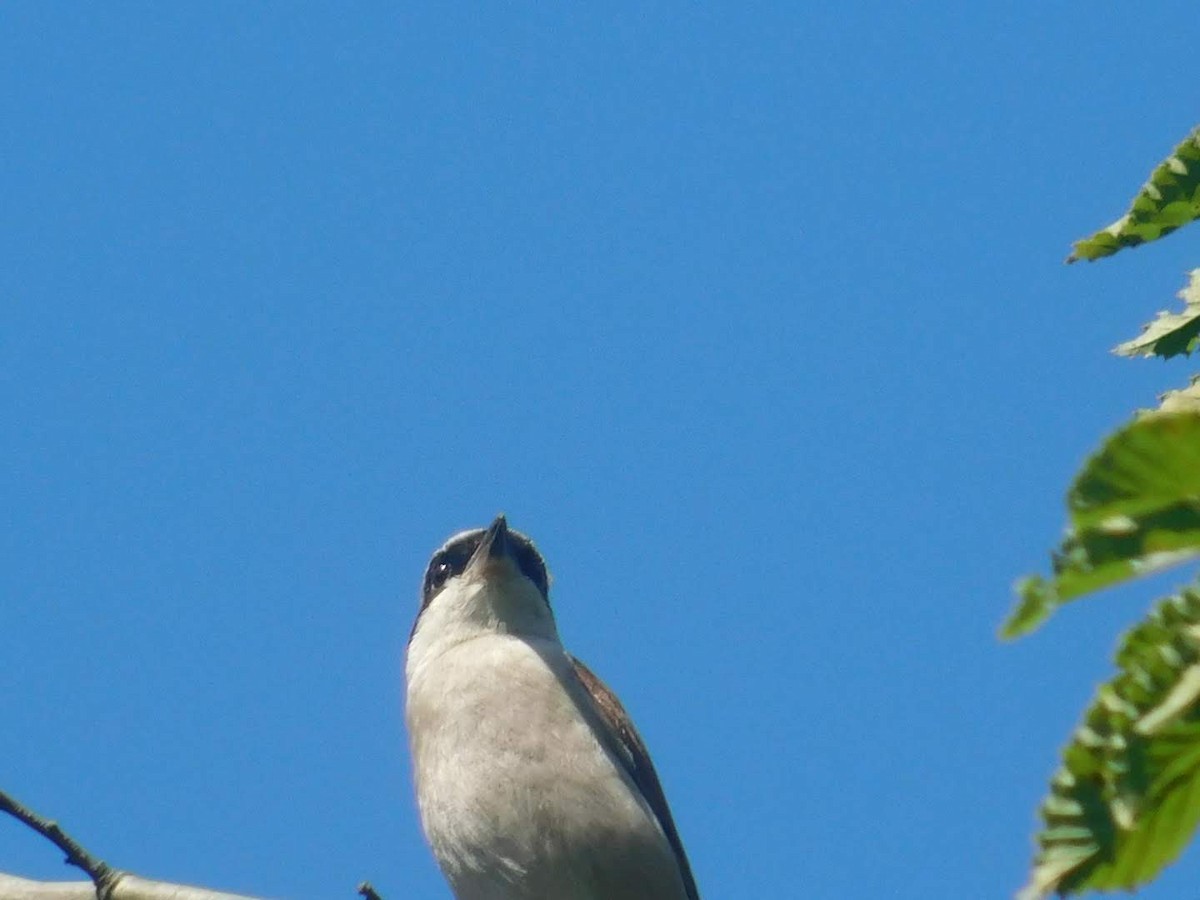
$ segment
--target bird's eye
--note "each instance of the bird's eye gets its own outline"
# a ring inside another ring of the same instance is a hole
[[[433,592],[439,590],[453,572],[453,568],[448,561],[443,560],[434,564],[430,570],[428,580],[428,591]]]
[[[478,531],[469,533],[436,552],[430,562],[425,574],[422,585],[422,610],[438,594],[450,579],[463,573],[469,562],[474,551],[478,548],[483,532]]]

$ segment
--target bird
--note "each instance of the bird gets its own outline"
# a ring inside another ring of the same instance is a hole
[[[453,534],[432,556],[422,580],[420,604],[405,653],[405,715],[413,767],[413,779],[423,832],[457,900],[700,900],[686,853],[646,747],[616,695],[586,666],[563,648],[549,600],[549,577],[543,557],[528,536],[509,528],[502,514],[488,526]]]

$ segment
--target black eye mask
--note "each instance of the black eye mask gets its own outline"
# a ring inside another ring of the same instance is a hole
[[[434,554],[424,575],[421,593],[421,612],[427,607],[449,578],[462,574],[486,533],[486,529],[476,529],[464,533],[454,538]],[[528,537],[518,532],[508,530],[507,537],[510,550],[522,574],[529,578],[548,601],[548,573],[543,559]]]

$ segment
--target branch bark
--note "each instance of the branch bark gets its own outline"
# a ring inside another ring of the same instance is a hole
[[[0,811],[6,812],[45,837],[66,854],[66,862],[79,868],[88,874],[90,881],[64,882],[42,882],[0,873],[0,900],[260,900],[252,897],[214,891],[203,888],[147,879],[113,868],[91,854],[54,822],[33,812],[5,793],[0,791]]]
[[[0,812],[6,812],[46,838],[66,854],[65,862],[81,869],[89,875],[91,881],[54,882],[31,880],[0,872],[0,900],[263,900],[253,896],[220,892],[201,887],[148,879],[114,868],[91,854],[56,823],[30,810],[0,790]],[[369,883],[364,881],[358,887],[358,893],[366,900],[383,900]]]
[[[59,882],[36,881],[0,873],[0,900],[120,900],[261,900],[257,898],[214,891],[198,887],[146,879],[127,873],[117,872],[117,876],[105,893],[91,881]]]

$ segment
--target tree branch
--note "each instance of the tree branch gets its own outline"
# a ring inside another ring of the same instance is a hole
[[[7,812],[52,842],[66,854],[65,862],[83,870],[91,879],[95,885],[98,893],[102,893],[105,887],[121,874],[111,869],[108,865],[92,856],[77,842],[63,831],[56,822],[47,819],[33,812],[4,792],[0,790],[0,811]]]
[[[90,881],[64,882],[41,882],[0,873],[0,900],[119,900],[261,900],[256,898],[213,891],[204,888],[142,878],[128,873],[120,873],[105,894]]]
[[[92,855],[54,822],[33,812],[0,790],[0,812],[6,812],[49,840],[66,854],[66,862],[85,871],[92,881],[60,882],[46,882],[27,879],[0,872],[0,900],[260,900],[260,898],[214,891],[205,888],[143,878],[112,867]],[[364,881],[358,887],[358,893],[366,900],[383,900],[371,885]]]
[[[91,854],[54,822],[33,812],[0,790],[0,811],[7,812],[53,843],[66,854],[66,862],[79,868],[88,874],[91,882],[40,882],[0,873],[0,900],[257,900],[247,896],[212,891],[203,888],[145,879],[111,867]]]

